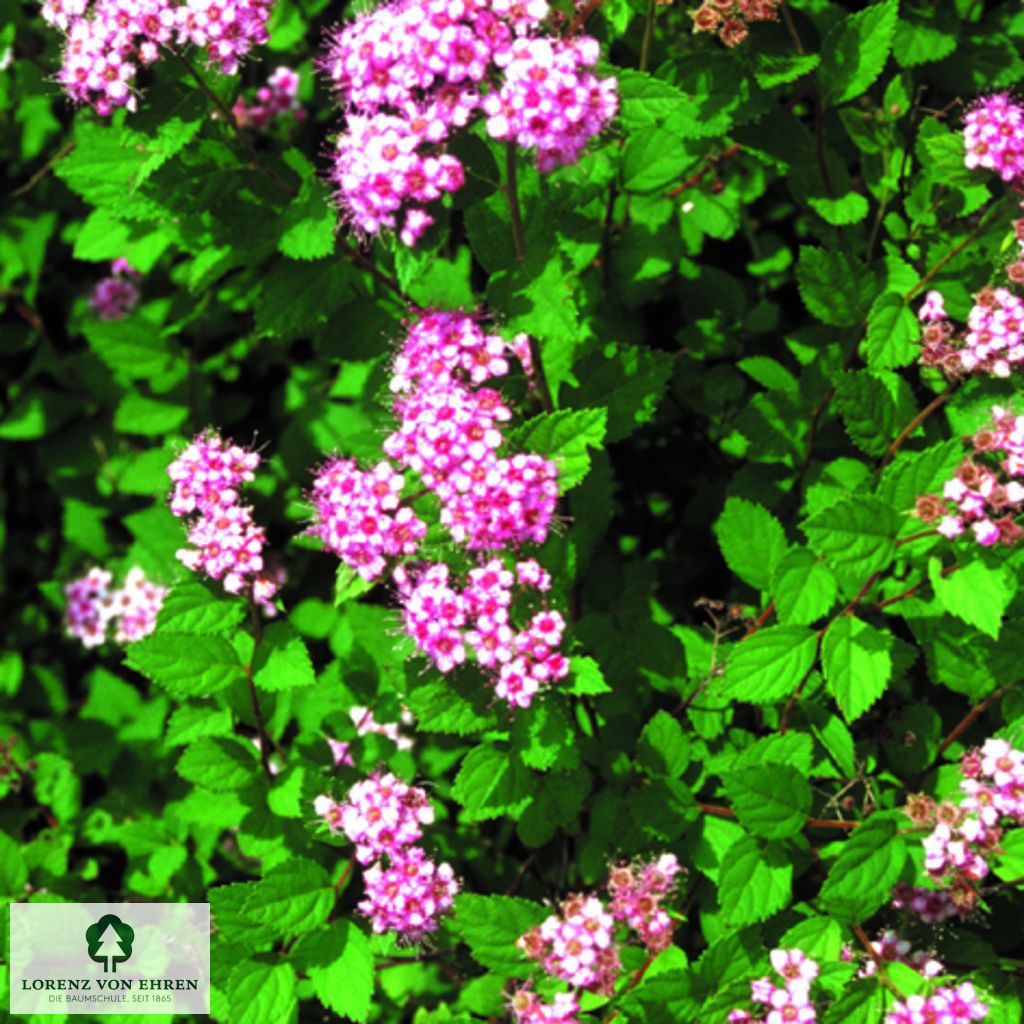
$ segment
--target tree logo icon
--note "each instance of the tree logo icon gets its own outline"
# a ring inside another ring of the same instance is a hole
[[[115,915],[108,914],[86,929],[85,935],[88,946],[88,952],[91,959],[104,964],[104,973],[111,972],[116,974],[116,963],[127,961],[131,957],[134,932],[132,928]]]

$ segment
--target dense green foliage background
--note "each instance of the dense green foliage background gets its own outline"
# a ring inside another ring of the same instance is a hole
[[[684,6],[607,0],[587,20],[620,84],[621,116],[578,165],[544,177],[519,163],[526,257],[516,261],[500,149],[477,130],[458,143],[471,180],[415,251],[387,239],[366,247],[336,230],[321,155],[338,113],[311,68],[324,28],[353,13],[348,5],[277,0],[270,44],[233,79],[206,77],[224,103],[284,62],[301,70],[305,121],[240,141],[183,69],[166,60],[154,70],[138,113],[104,118],[68,107],[51,81],[60,50],[32,4],[0,0],[0,266],[5,652],[0,660],[0,888],[9,899],[209,900],[214,911],[214,1019],[240,1024],[322,1019],[441,1022],[501,1018],[506,979],[530,973],[512,944],[543,903],[601,883],[612,860],[672,849],[686,866],[675,945],[627,992],[643,957],[637,950],[613,1004],[592,997],[592,1020],[721,1022],[780,943],[797,944],[826,965],[827,1021],[880,1022],[894,992],[839,961],[840,944],[897,919],[886,904],[894,882],[920,880],[921,847],[899,812],[909,793],[954,794],[961,752],[997,732],[1024,746],[1019,551],[929,537],[909,514],[917,494],[940,489],[993,404],[1013,404],[1017,380],[970,379],[916,423],[946,382],[919,367],[917,303],[934,286],[962,320],[978,288],[1000,279],[1019,198],[989,173],[965,169],[960,128],[966,103],[1024,79],[1024,7],[971,0],[794,1],[792,25],[762,24],[735,50],[693,32]],[[562,461],[564,525],[537,555],[556,576],[555,600],[571,621],[572,678],[514,717],[491,701],[471,669],[444,679],[410,656],[386,588],[335,595],[335,560],[302,538],[310,471],[328,451],[375,459],[389,418],[383,399],[391,346],[410,305],[487,309],[507,338],[520,329],[537,338],[553,405],[517,385],[524,443]],[[166,507],[166,466],[190,436],[209,425],[264,452],[253,503],[288,574],[280,617],[263,635],[258,697],[280,771],[268,783],[251,742],[258,729],[242,672],[249,629],[244,603],[191,579],[175,558],[183,532]],[[468,895],[424,954],[367,934],[345,843],[316,824],[312,799],[344,789],[381,763],[428,786],[439,815],[429,843],[456,868]],[[144,570],[174,591],[148,656],[108,646],[91,653],[62,636],[62,583],[95,564]],[[997,884],[974,919],[918,936],[983,993],[993,1022],[1019,1022],[1020,888]],[[86,308],[89,286],[121,255],[143,272],[142,305],[125,321],[99,322]],[[404,705],[416,716],[414,749],[356,733],[346,710],[357,703],[394,722]],[[1010,839],[994,870],[1004,884],[1024,875],[1024,846]],[[352,741],[356,768],[332,768],[325,735]],[[904,993],[924,983],[908,970],[893,977]]]

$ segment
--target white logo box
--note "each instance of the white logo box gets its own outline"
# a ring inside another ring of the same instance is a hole
[[[154,903],[15,903],[10,905],[10,1013],[15,1014],[210,1014],[210,904]]]

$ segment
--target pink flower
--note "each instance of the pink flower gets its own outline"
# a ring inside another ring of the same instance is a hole
[[[360,912],[370,919],[374,933],[394,931],[407,940],[419,941],[427,934],[437,929],[440,917],[450,909],[460,887],[449,864],[434,864],[420,847],[411,846],[393,854],[390,868],[375,862],[363,875],[365,897],[358,905]]]
[[[965,163],[968,168],[982,167],[999,174],[1004,181],[1010,182],[1020,177],[1024,170],[1024,109],[1012,101],[1007,93],[996,93],[977,101],[967,114],[963,134],[966,152]]]
[[[918,319],[923,322],[943,321],[947,316],[944,305],[944,299],[941,293],[935,290],[928,291],[924,301],[918,311]]]
[[[122,645],[134,642],[152,633],[167,590],[148,580],[141,568],[135,567],[129,571],[121,588],[112,588],[112,573],[95,567],[84,576],[66,585],[65,590],[67,601],[65,622],[68,635],[77,638],[88,648],[99,646],[106,641],[110,624],[117,623],[114,641]]]
[[[352,786],[341,808],[341,826],[349,840],[356,845],[356,858],[360,863],[368,864],[386,855],[396,859],[402,849],[418,841],[422,836],[422,825],[431,823],[434,819],[434,813],[423,790],[406,784],[390,773],[383,775],[375,773],[368,778]]]

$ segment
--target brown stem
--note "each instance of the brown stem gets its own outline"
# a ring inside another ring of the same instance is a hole
[[[639,61],[638,70],[642,72],[646,72],[649,64],[650,50],[653,38],[653,32],[655,20],[656,0],[649,0],[648,5]]]
[[[516,260],[521,263],[525,258],[525,239],[518,194],[516,163],[515,144],[509,140],[506,144],[506,178],[505,193],[509,211]]]
[[[262,624],[259,618],[259,613],[254,600],[250,596],[249,601],[250,615],[253,626],[253,635],[254,643],[248,664],[245,667],[245,674],[249,691],[252,710],[258,734],[260,758],[264,773],[268,783],[272,780],[272,774],[269,762],[269,741],[264,721],[257,696],[253,672],[256,654],[262,638]]]
[[[380,269],[355,246],[343,238],[339,238],[339,245],[343,253],[354,263],[391,291],[405,303],[406,298],[400,284],[396,278]]]
[[[587,20],[602,4],[604,0],[591,0],[582,8],[581,8],[570,23],[566,36],[570,38],[580,31]]]
[[[848,830],[855,828],[861,823],[839,820],[808,818],[805,824],[809,827]],[[737,816],[736,812],[729,808],[706,804],[698,804],[698,808],[704,813],[734,820]]]
[[[890,445],[884,454],[880,464],[881,468],[888,464],[905,441],[929,416],[949,400],[953,392],[953,385],[949,384],[944,391],[940,392],[930,403],[913,418]]]
[[[896,546],[901,546],[918,540],[937,535],[939,530],[933,528],[909,535],[896,541]]]
[[[720,164],[741,152],[742,146],[735,142],[717,155],[708,157],[704,167],[665,193],[667,198],[674,198],[688,189],[696,186],[703,178]]]
[[[982,714],[994,703],[1019,683],[1013,682],[1000,687],[978,704],[974,706],[944,739],[937,750],[935,760],[937,760],[962,733]]]
[[[904,301],[907,301],[929,282],[953,259],[969,245],[981,232],[992,210],[998,210],[1000,204],[995,204],[983,215],[975,229],[953,248],[929,270],[917,282],[904,296]]]
[[[766,622],[776,608],[774,599],[772,599],[764,610],[758,617],[751,628],[748,631],[746,635],[748,637],[755,633],[764,626]]]
[[[925,578],[899,594],[876,603],[874,607],[879,610],[891,605],[913,597],[920,588],[929,581]],[[957,571],[961,566],[954,565],[946,568],[941,571],[940,576],[945,577]]]
[[[904,994],[894,985],[887,975],[884,961],[880,957],[861,926],[855,925],[852,930],[875,964],[880,981],[901,1000],[905,998]]]
[[[541,404],[545,412],[549,413],[553,412],[555,407],[541,357],[540,344],[536,337],[530,336],[529,341],[532,370]]]
[[[783,20],[787,30],[793,42],[797,54],[802,55],[806,53],[787,2],[783,0],[780,6]]]
[[[60,161],[72,152],[77,144],[77,140],[72,139],[66,143],[33,174],[26,183],[10,193],[10,198],[16,198],[28,192]]]
[[[650,967],[658,953],[651,951],[643,962],[619,997],[620,999],[626,995],[638,985]],[[608,1024],[619,1015],[620,1010],[617,1008],[613,1010],[603,1019],[602,1024]]]

